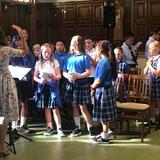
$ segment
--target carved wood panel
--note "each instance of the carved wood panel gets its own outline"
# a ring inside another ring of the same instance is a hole
[[[77,19],[78,23],[82,23],[86,22],[87,23],[91,23],[92,15],[91,5],[89,4],[84,4],[82,5],[77,5]]]
[[[102,17],[101,19],[102,15],[102,8],[103,4],[101,3],[96,3],[98,4],[93,4],[93,15],[92,13],[93,18],[93,22],[101,22]]]

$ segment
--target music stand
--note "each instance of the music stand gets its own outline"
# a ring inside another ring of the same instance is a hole
[[[18,138],[16,138],[13,136],[21,137],[26,139],[30,141],[34,141],[31,138],[26,135],[22,133],[17,131],[18,132],[13,133],[12,126],[11,122],[9,122],[8,126],[9,142],[6,142],[6,144],[8,144],[11,148],[12,146],[11,150],[15,155],[16,153],[16,151],[14,143]],[[25,77],[27,73],[31,71],[31,68],[27,68],[16,66],[9,65],[9,70],[12,76],[15,80],[21,80]]]
[[[12,123],[10,122],[9,121],[8,128],[9,142],[4,142],[11,147],[10,151],[12,151],[15,155],[16,153],[16,151],[14,143],[17,139],[21,137],[26,139],[30,141],[34,141],[33,140],[24,134],[21,133],[17,131],[16,133],[13,133],[12,127]],[[19,137],[15,139],[13,134],[18,134],[15,136]]]

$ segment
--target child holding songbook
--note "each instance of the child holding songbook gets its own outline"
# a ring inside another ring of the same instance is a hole
[[[46,43],[41,46],[41,53],[39,61],[36,62],[35,68],[34,75],[33,79],[38,83],[35,93],[35,101],[39,109],[40,108],[44,108],[45,110],[45,115],[47,123],[47,132],[43,135],[50,135],[53,133],[52,120],[51,109],[53,110],[54,118],[56,124],[58,136],[61,137],[65,136],[62,130],[61,123],[61,118],[59,110],[60,106],[61,108],[61,103],[59,91],[58,87],[57,82],[61,77],[60,68],[58,61],[54,59],[52,55],[52,51],[51,46],[47,43]]]
[[[149,46],[149,51],[151,55],[151,56],[148,61],[147,60],[146,67],[144,69],[144,74],[150,75],[152,78],[152,82],[151,99],[151,117],[152,123],[155,119],[155,106],[159,108],[160,108],[160,43],[159,41],[156,41],[152,42]],[[160,117],[159,115],[158,125],[157,123],[156,129],[160,129]]]

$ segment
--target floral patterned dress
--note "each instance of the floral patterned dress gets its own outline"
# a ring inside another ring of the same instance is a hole
[[[4,117],[7,121],[12,121],[17,120],[18,114],[18,102],[16,85],[14,80],[11,75],[9,71],[8,65],[9,59],[11,56],[14,57],[20,56],[20,50],[15,49],[10,47],[1,47],[0,45],[0,117]]]

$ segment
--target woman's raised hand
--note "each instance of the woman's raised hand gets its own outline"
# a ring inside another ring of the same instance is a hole
[[[16,25],[12,25],[13,28],[17,30],[17,32],[21,32],[22,30],[22,28],[20,26]]]
[[[20,26],[16,25],[12,25],[13,28],[16,29],[20,37],[23,38],[22,28]]]

